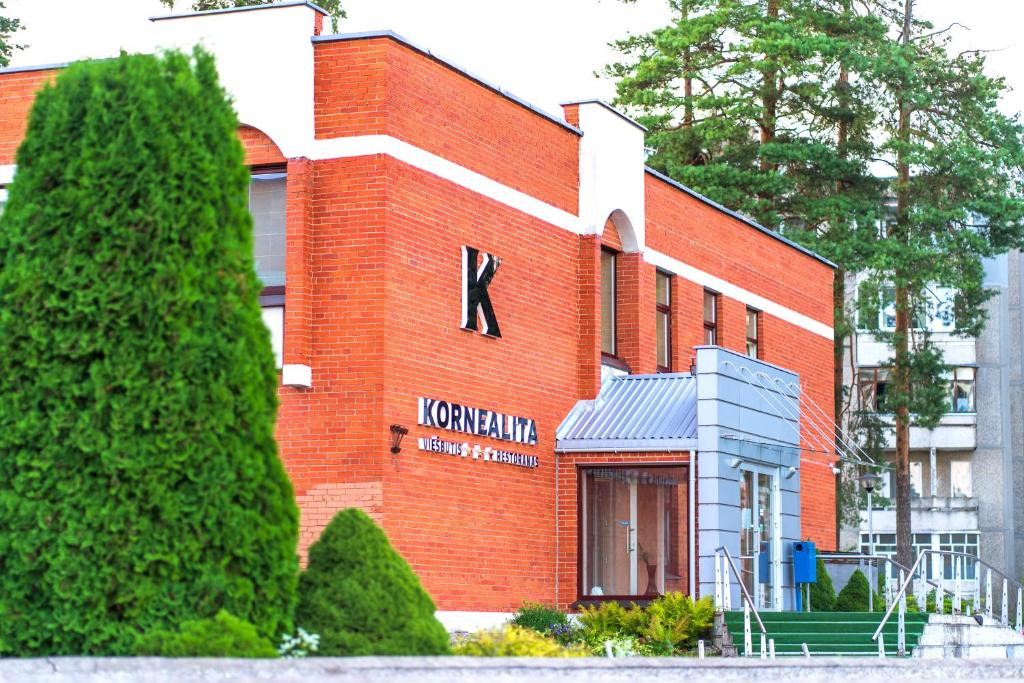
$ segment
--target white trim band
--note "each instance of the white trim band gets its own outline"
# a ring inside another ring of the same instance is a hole
[[[576,234],[587,234],[579,217],[441,157],[399,139],[385,135],[369,135],[317,140],[313,141],[306,156],[313,160],[356,157],[385,154],[405,163],[444,179],[543,221]]]
[[[306,156],[312,160],[361,157],[384,154],[552,225],[576,234],[590,234],[594,231],[585,227],[579,217],[404,141],[385,135],[366,135],[311,141]],[[832,327],[673,258],[649,248],[644,248],[644,260],[658,267],[825,338],[831,340],[835,337]],[[13,178],[16,165],[0,165],[0,185],[9,184]]]
[[[644,260],[664,270],[690,281],[713,290],[721,294],[830,340],[834,340],[834,332],[832,327],[791,309],[735,285],[664,254],[648,248],[644,252]]]

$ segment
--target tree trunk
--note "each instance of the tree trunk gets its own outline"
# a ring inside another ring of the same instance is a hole
[[[779,74],[775,68],[764,71],[762,85],[762,109],[761,120],[759,124],[761,145],[772,142],[776,135],[778,102],[780,89],[778,85]],[[779,0],[768,0],[766,11],[766,20],[772,22],[777,21],[779,16]],[[761,172],[773,170],[774,166],[766,160],[762,153],[760,163]]]
[[[910,436],[909,410],[907,404],[910,391],[909,360],[909,338],[911,317],[909,313],[905,273],[897,272],[895,286],[895,334],[894,347],[896,363],[893,373],[896,394],[901,397],[895,413],[896,469],[896,525],[897,561],[909,568],[912,564],[911,492],[909,464]],[[898,100],[899,104],[898,137],[900,145],[897,155],[896,210],[895,239],[909,240],[909,186],[910,174],[909,163],[906,157],[906,148],[910,140],[910,109],[909,84],[903,82]],[[904,0],[904,14],[902,43],[908,54],[911,46],[912,15],[914,0]]]
[[[692,127],[694,120],[694,113],[692,87],[692,57],[691,48],[686,46],[683,56],[684,94],[684,114],[683,125],[686,127]],[[683,2],[680,6],[681,21],[684,22],[688,21],[689,9],[689,2]]]
[[[841,453],[844,407],[844,378],[845,342],[847,338],[845,284],[845,270],[840,266],[834,272],[833,295],[833,306],[835,314],[834,327],[834,402],[835,448],[837,454]],[[849,77],[847,65],[841,61],[837,84],[837,101],[843,114],[839,120],[837,132],[837,153],[839,158],[845,160],[848,154],[847,145],[849,133],[849,120],[845,114],[849,104]],[[835,479],[836,521],[836,538],[835,549],[840,550],[840,533],[842,521],[842,498],[843,474],[842,469]],[[836,181],[836,193],[841,196],[846,188],[846,183],[841,179]],[[843,13],[850,14],[850,0],[846,0]],[[837,224],[846,218],[840,215],[834,218]],[[857,377],[851,377],[853,387],[857,387]],[[859,500],[859,490],[855,490],[854,501]],[[854,346],[851,342],[851,354]]]

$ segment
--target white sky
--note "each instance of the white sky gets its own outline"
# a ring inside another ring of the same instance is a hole
[[[482,0],[343,0],[349,16],[339,27],[339,32],[391,29],[481,77],[546,110],[560,114],[559,102],[595,97],[610,100],[614,95],[614,85],[593,74],[616,56],[606,43],[629,32],[642,32],[665,24],[669,15],[664,0],[639,0],[634,4],[623,4],[617,0],[523,0],[501,2]],[[26,28],[15,37],[28,48],[14,54],[13,67],[68,61],[85,56],[115,55],[125,37],[145,28],[148,16],[168,13],[158,0],[6,0],[7,14],[21,18]],[[1008,114],[1024,111],[1024,33],[1019,29],[1024,17],[1024,0],[918,0],[918,14],[943,27],[956,21],[968,28],[955,31],[956,49],[981,48],[1001,50],[989,55],[990,73],[1004,76],[1014,90],[1003,103]],[[178,0],[179,10],[187,8],[191,0]]]

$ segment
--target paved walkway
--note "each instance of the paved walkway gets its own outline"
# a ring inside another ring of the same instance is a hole
[[[516,658],[494,659],[444,657],[404,658],[312,658],[304,660],[207,660],[54,658],[50,659],[0,660],[0,683],[162,683],[166,681],[206,681],[222,683],[301,683],[440,683],[474,681],[540,683],[566,683],[570,681],[628,681],[632,683],[651,681],[784,681],[819,682],[849,679],[885,683],[901,679],[919,681],[961,681],[1024,680],[1024,660],[996,661],[961,660],[797,659],[764,660],[735,658],[698,660],[687,658],[661,659],[643,658],[619,659],[538,659]]]

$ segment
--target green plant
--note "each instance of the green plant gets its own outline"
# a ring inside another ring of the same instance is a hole
[[[261,287],[253,266],[252,220],[247,208],[250,179],[236,133],[238,121],[219,83],[213,57],[198,49],[194,54],[134,55],[72,65],[37,93],[0,224],[0,580],[0,655],[122,655],[131,653],[138,633],[165,630],[227,610],[271,638],[291,626],[297,576],[298,515],[291,484],[279,459],[274,436],[278,378],[258,299]]]
[[[830,612],[836,609],[835,605],[836,601],[836,595],[833,583],[825,565],[822,559],[818,558],[816,565],[816,583],[811,584],[810,591],[810,596],[811,610],[818,612]]]
[[[564,627],[569,625],[569,620],[566,614],[556,609],[548,607],[540,603],[524,602],[523,606],[519,607],[510,621],[513,625],[534,630],[540,633],[549,633],[557,627]]]
[[[453,648],[453,654],[466,656],[501,657],[525,656],[530,657],[581,657],[590,654],[581,646],[565,646],[555,640],[532,629],[507,624],[504,628],[479,631],[460,641]]]
[[[707,636],[712,626],[714,617],[713,598],[707,597],[697,601],[681,593],[667,593],[651,602],[645,609],[634,605],[626,609],[616,602],[611,601],[582,609],[578,617],[580,628],[579,638],[597,655],[603,654],[605,641],[619,642],[634,641],[637,654],[662,655],[678,654],[695,645],[697,640]]]
[[[638,635],[638,631],[646,625],[646,616],[641,608],[633,604],[629,609],[622,607],[617,601],[607,601],[599,604],[581,608],[578,619],[582,629],[582,637],[588,640],[597,641],[609,640],[619,635]]]
[[[299,580],[299,602],[296,614],[297,621],[320,635],[319,654],[328,656],[347,655],[413,655],[444,654],[448,652],[448,634],[434,615],[434,603],[408,564],[393,548],[382,530],[362,510],[351,508],[337,513],[310,549],[308,567]]]
[[[835,612],[869,612],[869,598],[870,586],[864,574],[859,569],[854,571],[845,587],[840,591],[835,604]]]
[[[646,608],[647,622],[641,633],[645,642],[650,645],[660,654],[670,655],[695,646],[698,639],[704,638],[710,634],[714,618],[714,607],[713,600],[709,595],[695,602],[690,596],[679,593],[668,593],[655,600]]]
[[[183,622],[178,631],[154,631],[139,637],[135,647],[135,654],[143,656],[178,657],[228,657],[251,658],[276,658],[278,653],[269,640],[261,636],[253,624],[239,619],[222,610],[214,618]]]

